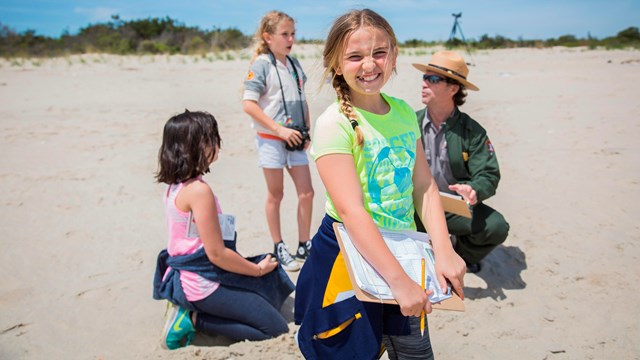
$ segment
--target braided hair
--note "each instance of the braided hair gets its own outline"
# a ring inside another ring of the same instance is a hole
[[[339,75],[335,75],[332,81],[332,85],[334,88],[338,97],[341,112],[347,117],[350,122],[353,129],[356,133],[356,144],[361,146],[363,143],[363,138],[362,133],[358,125],[359,125],[357,115],[353,108],[351,99],[350,90],[343,76]]]

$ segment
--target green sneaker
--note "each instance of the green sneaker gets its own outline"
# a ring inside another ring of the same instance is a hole
[[[168,306],[166,320],[162,335],[162,347],[171,350],[177,349],[189,345],[195,334],[195,329],[192,323],[189,311],[178,306],[168,301]],[[186,338],[183,346],[182,344],[182,340]]]

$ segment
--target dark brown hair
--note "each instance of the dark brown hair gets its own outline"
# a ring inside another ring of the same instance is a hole
[[[220,148],[222,142],[218,130],[216,119],[211,114],[202,111],[192,112],[185,110],[185,112],[171,117],[164,126],[162,144],[158,153],[158,170],[155,177],[159,183],[173,184],[183,182],[208,172],[211,158],[215,157],[216,147]]]
[[[453,84],[455,84],[459,85],[459,89],[453,97],[453,100],[456,106],[460,106],[464,104],[466,100],[467,93],[465,87],[461,84],[455,81],[452,81]]]

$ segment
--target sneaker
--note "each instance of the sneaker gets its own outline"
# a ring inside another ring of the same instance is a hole
[[[282,240],[280,242],[274,245],[275,249],[275,254],[278,261],[281,265],[284,270],[292,272],[299,271],[300,267],[289,252],[286,245]]]
[[[180,307],[168,301],[168,306],[166,320],[162,335],[162,347],[171,350],[177,349],[189,345],[195,334],[195,329],[192,323],[190,314],[188,310]],[[185,338],[184,345],[181,343]]]
[[[311,240],[306,241],[308,242],[303,243],[299,243],[295,257],[297,261],[304,262],[308,257],[310,253],[311,247],[312,249],[312,244]]]

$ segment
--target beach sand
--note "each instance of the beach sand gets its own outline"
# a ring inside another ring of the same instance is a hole
[[[225,339],[199,334],[193,345],[171,352],[159,347],[165,302],[152,300],[152,279],[157,253],[167,244],[161,197],[164,187],[153,180],[162,128],[168,117],[185,109],[210,111],[219,121],[223,142],[222,155],[205,177],[219,197],[223,211],[237,215],[240,252],[247,256],[272,250],[264,217],[265,183],[257,165],[250,121],[240,108],[241,86],[248,64],[245,52],[224,59],[196,56],[129,56],[88,55],[44,60],[0,60],[0,227],[3,231],[0,256],[0,359],[302,359],[294,341],[293,294],[281,310],[290,321],[290,333],[269,341],[232,343]],[[480,87],[461,109],[486,126],[503,170],[498,194],[486,202],[503,213],[512,227],[507,241],[485,258],[483,272],[465,275],[466,313],[435,311],[427,318],[433,346],[437,359],[640,359],[640,318],[634,305],[640,296],[640,154],[632,149],[640,134],[640,52],[553,48],[480,51],[473,53],[470,80]],[[403,50],[398,60],[397,71],[384,92],[405,99],[413,108],[419,108],[421,79],[411,62],[427,62],[432,50]],[[312,120],[335,98],[330,87],[319,88],[322,79],[318,47],[295,47],[310,80],[307,86]],[[291,248],[296,245],[295,190],[287,177],[282,212],[284,238]],[[317,228],[324,213],[324,188],[312,164],[315,197],[312,232]]]

